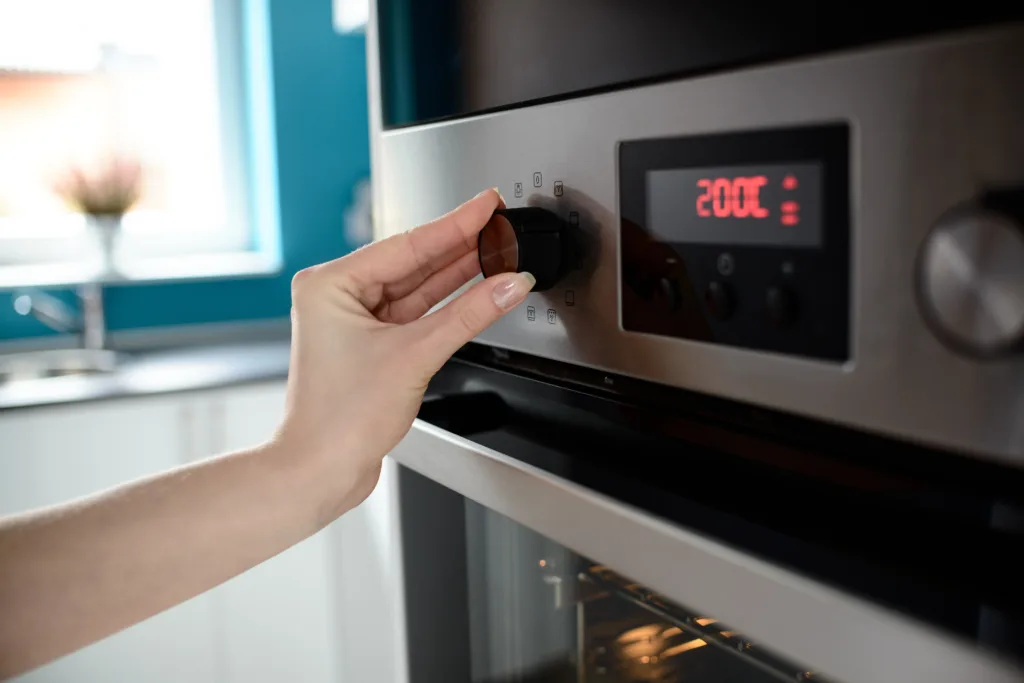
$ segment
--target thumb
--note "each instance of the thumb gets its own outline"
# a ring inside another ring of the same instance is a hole
[[[530,273],[506,273],[496,275],[479,282],[442,308],[417,321],[414,325],[425,328],[422,336],[425,353],[432,366],[439,367],[462,346],[472,340],[507,312],[522,302],[535,284],[535,278]]]

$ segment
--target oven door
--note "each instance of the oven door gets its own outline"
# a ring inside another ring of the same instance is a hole
[[[1021,652],[1017,623],[1020,535],[993,528],[993,503],[979,493],[991,472],[916,476],[912,468],[867,470],[840,457],[847,447],[891,457],[898,446],[902,463],[914,462],[913,448],[844,436],[809,423],[801,429],[784,417],[654,388],[617,379],[615,393],[552,378],[558,370],[544,367],[545,379],[463,358],[452,362],[435,378],[420,418],[392,455],[398,467],[409,681],[458,681],[481,683],[544,681],[670,682],[844,681],[851,683],[1024,681],[1015,663]]]

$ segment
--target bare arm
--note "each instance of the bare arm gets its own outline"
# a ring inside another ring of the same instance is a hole
[[[324,487],[300,461],[291,462],[277,445],[212,459],[134,483],[95,496],[47,510],[0,520],[0,677],[9,676],[81,647],[190,598],[263,561],[315,532],[322,522],[315,501],[324,499]]]
[[[293,284],[293,337],[286,417],[276,437],[263,447],[206,460],[64,505],[0,520],[0,679],[26,671],[131,625],[213,587],[301,541],[365,499],[376,485],[383,457],[409,430],[429,379],[454,351],[523,299],[533,284],[530,276],[507,274],[484,280],[438,311],[423,315],[479,272],[474,249],[476,234],[502,200],[490,190],[434,222],[297,275]]]

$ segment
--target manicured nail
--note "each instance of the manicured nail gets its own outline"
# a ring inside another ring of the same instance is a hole
[[[501,310],[508,310],[521,302],[535,285],[536,279],[529,273],[512,274],[495,285],[492,295],[495,303]]]
[[[497,187],[493,187],[480,192],[473,198],[475,199],[480,198],[488,193],[492,192],[496,194],[503,203],[504,199]]]

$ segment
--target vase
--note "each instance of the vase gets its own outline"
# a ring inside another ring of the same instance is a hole
[[[98,250],[100,278],[115,276],[118,272],[117,259],[117,250],[122,224],[122,215],[95,215],[88,217],[89,228],[96,243]]]

